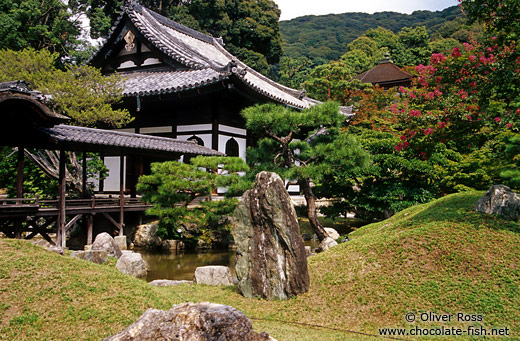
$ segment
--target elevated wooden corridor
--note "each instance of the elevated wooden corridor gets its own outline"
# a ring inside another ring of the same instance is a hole
[[[39,234],[48,241],[55,244],[50,235],[58,232],[57,223],[61,211],[59,198],[52,200],[41,200],[36,196],[35,198],[8,198],[0,199],[0,231],[12,238],[20,237],[25,233],[25,239],[30,239]],[[137,198],[119,197],[113,198],[109,197],[97,198],[93,197],[89,199],[65,199],[65,216],[71,219],[64,219],[64,234],[68,232],[76,222],[85,216],[87,223],[87,244],[92,244],[93,218],[96,214],[103,214],[114,226],[121,233],[124,227],[124,212],[143,212],[151,206]],[[118,222],[112,217],[114,213],[119,216]]]

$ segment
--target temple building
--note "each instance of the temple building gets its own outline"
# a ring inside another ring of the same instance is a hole
[[[411,85],[413,76],[408,73],[403,71],[397,66],[393,62],[390,58],[388,52],[384,58],[379,63],[379,64],[357,76],[355,78],[360,80],[364,83],[371,83],[387,89],[394,87],[402,86],[407,87]]]
[[[254,142],[245,130],[245,123],[239,112],[254,104],[272,102],[299,109],[305,109],[319,102],[305,96],[305,92],[286,87],[273,81],[250,68],[226,50],[222,39],[203,34],[164,17],[142,6],[134,1],[125,2],[120,16],[104,44],[89,61],[90,65],[101,68],[104,74],[119,73],[124,77],[123,105],[135,119],[123,130],[131,133],[150,134],[192,141],[228,155],[245,158],[246,147]],[[110,183],[118,184],[117,174],[111,174],[112,179],[105,183],[105,191],[110,191]],[[118,159],[105,158],[108,167],[117,166]],[[142,164],[148,164],[154,159],[146,158]]]

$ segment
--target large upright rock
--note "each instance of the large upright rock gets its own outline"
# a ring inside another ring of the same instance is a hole
[[[230,340],[244,340],[253,341],[272,340],[267,333],[256,333],[252,328],[251,322],[244,313],[230,306],[205,302],[200,303],[187,303],[175,305],[168,311],[149,309],[135,322],[123,331],[104,340],[107,341],[126,341],[135,340],[144,341],[167,340],[219,341]]]
[[[306,254],[302,238],[299,233],[299,227],[296,214],[290,198],[282,180],[276,173],[262,172],[257,174],[254,187],[243,195],[241,200],[233,215],[233,234],[237,249],[236,271],[239,289],[245,297],[257,296],[269,299],[286,299],[306,292],[309,287],[309,278],[307,266]]]
[[[514,192],[508,187],[504,185],[493,185],[486,193],[486,194],[479,199],[475,206],[475,211],[491,214],[497,214],[505,219],[518,221],[520,217],[520,196]]]
[[[114,240],[114,239],[109,233],[104,232],[97,235],[91,248],[92,251],[101,250],[106,251],[108,256],[116,257],[117,258],[121,257],[122,253],[119,247]]]

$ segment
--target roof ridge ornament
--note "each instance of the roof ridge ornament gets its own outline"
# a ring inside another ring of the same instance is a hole
[[[393,61],[390,57],[390,54],[387,50],[387,52],[385,52],[384,57],[379,63],[379,64],[392,63],[393,65]]]

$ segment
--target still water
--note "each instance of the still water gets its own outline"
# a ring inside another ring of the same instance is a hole
[[[150,281],[158,279],[181,280],[193,280],[195,269],[200,266],[215,265],[221,265],[230,267],[233,278],[235,275],[235,251],[231,250],[213,249],[208,250],[191,250],[175,254],[165,254],[158,252],[154,252],[143,250],[135,250],[142,254],[143,259],[147,262],[149,271],[146,280]],[[341,235],[345,235],[366,222],[353,219],[345,219],[336,221],[326,221],[326,226],[333,226]],[[300,227],[300,233],[310,235],[314,234],[307,220],[299,219]],[[318,240],[308,240],[303,243],[313,249],[318,247]]]
[[[149,270],[146,280],[150,281],[158,279],[181,280],[193,280],[195,269],[200,266],[213,265],[222,265],[230,267],[234,277],[235,259],[235,251],[229,250],[214,250],[200,251],[187,251],[183,253],[171,254],[164,254],[157,252],[153,252],[142,250],[137,250],[142,256],[148,265]]]

